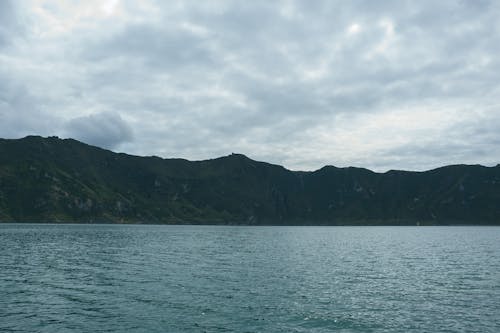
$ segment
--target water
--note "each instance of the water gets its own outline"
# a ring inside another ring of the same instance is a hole
[[[0,224],[0,332],[318,332],[500,332],[500,227],[268,227],[93,225],[34,225]]]

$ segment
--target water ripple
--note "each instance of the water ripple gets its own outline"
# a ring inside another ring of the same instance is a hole
[[[288,332],[500,332],[500,227],[274,227],[131,226],[121,225],[34,225],[0,224],[0,332]]]

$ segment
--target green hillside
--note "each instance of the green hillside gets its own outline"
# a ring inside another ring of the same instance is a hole
[[[236,154],[211,160],[193,162],[181,159],[163,159],[156,157],[140,157],[116,153],[84,144],[75,140],[29,136],[18,140],[0,139],[0,222],[95,222],[151,223],[290,224],[450,224],[500,224],[500,166],[486,167],[475,165],[454,165],[423,172],[390,171],[386,173],[375,173],[366,169],[326,167],[313,172],[294,172],[279,166],[252,160],[243,155]]]

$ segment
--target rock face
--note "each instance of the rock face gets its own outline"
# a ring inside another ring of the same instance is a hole
[[[17,140],[0,140],[0,222],[118,222],[143,223],[291,224],[311,225],[318,224],[449,224],[500,224],[500,166],[486,167],[475,165],[455,165],[424,172],[391,171],[384,173],[376,173],[366,169],[326,167],[313,172],[294,172],[277,165],[254,161],[243,155],[236,154],[211,160],[193,162],[181,159],[163,159],[156,157],[140,157],[115,153],[70,139],[46,138],[32,136]]]

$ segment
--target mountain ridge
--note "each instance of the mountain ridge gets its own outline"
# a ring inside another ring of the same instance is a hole
[[[460,164],[445,166],[425,171],[390,170],[382,173],[363,168],[326,166],[314,171],[292,171],[280,165],[256,161],[242,154],[234,154],[207,160],[193,161],[177,158],[145,157],[113,152],[72,139],[49,137],[29,136],[21,139],[0,139],[0,222],[70,222],[238,224],[298,224],[302,225],[375,224],[500,224],[500,165],[493,167]]]

